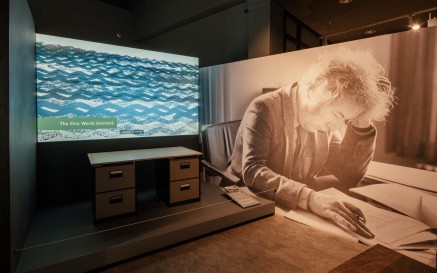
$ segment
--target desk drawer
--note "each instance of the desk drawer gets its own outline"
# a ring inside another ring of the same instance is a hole
[[[115,165],[95,168],[95,189],[96,193],[104,192],[122,189],[135,187],[135,169],[134,164],[130,163],[132,164]]]
[[[199,179],[197,178],[193,178],[195,179],[190,179],[172,182],[170,182],[170,204],[189,200],[199,198],[200,193],[199,188]]]
[[[109,217],[128,213],[135,212],[136,208],[136,198],[135,189],[134,188],[130,189],[115,191],[96,194],[95,199],[95,219],[97,220]]]
[[[170,181],[174,181],[179,180],[199,177],[199,162],[198,157],[188,157],[186,158],[171,159],[170,162]]]

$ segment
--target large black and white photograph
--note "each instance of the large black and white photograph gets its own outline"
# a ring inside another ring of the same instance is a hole
[[[226,169],[236,179],[223,179],[214,182],[223,185],[237,182],[254,194],[264,196],[275,201],[277,214],[283,214],[285,218],[316,227],[341,236],[352,237],[369,245],[384,245],[434,267],[436,236],[431,230],[437,228],[437,190],[435,169],[437,165],[437,82],[435,78],[437,61],[437,29],[427,29],[419,32],[401,33],[273,56],[205,68],[201,70],[202,80],[210,95],[223,98],[220,105],[212,100],[210,106],[214,111],[205,112],[203,118],[214,124],[236,122],[235,139]]]

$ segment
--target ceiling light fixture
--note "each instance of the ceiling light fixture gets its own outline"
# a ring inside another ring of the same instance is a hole
[[[420,29],[420,25],[418,24],[413,24],[411,27],[412,30],[416,30]]]
[[[415,12],[413,14],[409,14],[403,15],[385,20],[377,22],[364,26],[351,29],[348,30],[335,33],[330,33],[323,36],[322,38],[324,41],[328,41],[329,37],[337,36],[354,31],[361,30],[372,27],[390,22],[401,19],[403,19],[411,17],[415,15],[421,14],[426,12],[430,12],[435,10],[435,7],[432,8]],[[348,1],[346,0],[338,0],[341,1]],[[348,0],[351,1],[353,0]]]
[[[409,16],[408,19],[409,23],[408,24],[408,28],[409,26],[412,30],[416,30],[420,29],[420,24],[414,23],[413,20],[413,16]]]
[[[376,33],[376,30],[375,30],[371,29],[373,30],[368,30],[364,32],[366,35],[370,35]]]
[[[339,0],[339,3],[342,4],[347,4],[352,2],[352,0]]]

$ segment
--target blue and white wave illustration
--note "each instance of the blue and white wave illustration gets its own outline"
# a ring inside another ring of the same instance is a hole
[[[66,118],[109,117],[117,117],[118,128],[104,129],[48,130],[38,130],[38,141],[42,142],[47,141],[120,138],[142,136],[158,136],[198,134],[199,121],[199,69],[197,64],[177,62],[94,51],[70,46],[36,42],[37,58],[37,118],[54,117]],[[140,134],[120,134],[120,130],[140,132]]]

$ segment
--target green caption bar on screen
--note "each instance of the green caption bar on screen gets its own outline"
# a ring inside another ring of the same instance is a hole
[[[64,130],[85,129],[98,129],[117,128],[117,118],[38,118],[38,130]]]

